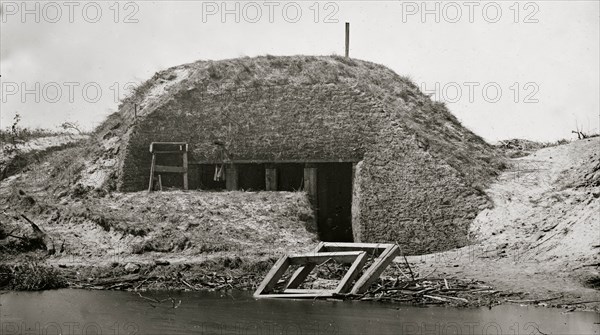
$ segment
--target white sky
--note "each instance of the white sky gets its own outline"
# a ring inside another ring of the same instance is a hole
[[[83,9],[86,2],[40,2],[38,12],[32,0],[23,8],[20,1],[1,1],[3,10],[0,37],[0,68],[2,87],[0,127],[9,126],[16,111],[26,126],[54,127],[65,121],[76,121],[90,130],[117,108],[117,94],[122,97],[129,82],[142,82],[161,69],[201,59],[219,59],[263,55],[327,55],[344,53],[344,22],[351,22],[351,56],[385,65],[428,90],[439,88],[436,98],[454,101],[447,104],[463,124],[490,141],[515,137],[542,140],[571,138],[576,122],[587,132],[598,132],[600,125],[600,19],[599,1],[544,1],[448,2],[427,1],[423,8],[420,1],[320,1],[226,2],[227,9],[239,5],[239,23],[234,14],[227,14],[223,23],[221,2],[181,1],[93,2]],[[97,6],[103,10],[96,23],[86,22],[95,20]],[[435,22],[435,6],[439,6],[439,22]],[[102,93],[95,102],[96,87],[101,87]],[[421,17],[424,9],[430,9],[434,13]],[[494,102],[497,87],[503,94]],[[255,19],[257,7],[261,9],[263,15]],[[126,15],[131,19],[139,22],[125,23]],[[73,95],[69,98],[69,85],[73,85]],[[114,22],[117,7],[119,11],[118,23]],[[83,88],[87,83],[88,95],[84,96]],[[62,95],[56,96],[56,87],[60,87]],[[303,12],[296,18],[296,8]],[[457,9],[461,10],[463,16],[457,17]],[[32,93],[21,96],[29,88]],[[457,87],[463,92],[457,96]]]

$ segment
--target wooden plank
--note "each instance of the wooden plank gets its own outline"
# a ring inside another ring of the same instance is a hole
[[[294,163],[348,163],[359,162],[362,160],[359,158],[350,158],[346,159],[292,159],[270,160],[238,159],[227,161],[236,164],[260,164],[277,163],[275,164]],[[191,165],[211,165],[220,164],[223,162],[218,160],[199,160],[190,162]]]
[[[182,154],[186,152],[183,150],[179,150],[173,151],[169,150],[165,151],[160,151],[154,150],[153,153],[158,154]]]
[[[290,260],[287,255],[280,258],[274,265],[265,277],[262,282],[257,289],[254,294],[255,297],[260,297],[261,294],[266,293],[272,290],[282,276],[290,265]]]
[[[349,251],[351,250],[368,252],[370,256],[378,256],[382,254],[385,250],[394,246],[394,244],[380,243],[359,243],[337,242],[325,242],[322,247],[322,251],[334,252],[339,251]]]
[[[356,259],[345,275],[340,282],[336,289],[336,293],[348,293],[348,292],[352,286],[353,282],[358,276],[368,258],[366,252],[362,251],[360,255]]]
[[[293,265],[320,264],[330,259],[343,263],[352,263],[362,253],[359,251],[354,251],[350,252],[328,252],[308,254],[296,255],[289,255],[290,264]]]
[[[226,184],[226,188],[229,192],[230,191],[238,190],[239,172],[237,167],[235,164],[231,164],[226,166],[225,174],[226,174],[225,178]]]
[[[304,281],[310,273],[315,268],[316,264],[307,264],[297,269],[290,279],[286,287],[286,291],[288,289],[294,289],[300,286]]]
[[[318,177],[317,169],[310,164],[306,164],[303,173],[303,181],[304,189],[308,196],[310,202],[312,206],[313,213],[313,217],[312,228],[316,231],[318,231],[318,216],[319,212],[318,209],[319,205],[318,200],[317,175]]]
[[[304,189],[308,194],[310,199],[314,206],[318,205],[317,204],[317,167],[304,167]]]
[[[161,173],[186,173],[186,169],[184,167],[178,166],[170,166],[156,165],[154,169],[154,172]]]
[[[352,294],[360,294],[366,292],[371,284],[378,279],[381,274],[394,259],[394,258],[400,254],[399,246],[395,245],[390,248],[385,250],[375,261],[364,273],[358,280],[354,286],[351,291]]]
[[[151,146],[156,145],[187,145],[187,142],[153,142],[152,141]]]
[[[153,153],[152,158],[150,172],[150,178],[149,183],[148,192],[152,192],[154,175],[155,169],[156,156]]]
[[[324,298],[328,298],[333,297],[334,292],[332,291],[328,291],[320,293],[297,294],[273,294],[255,295],[255,298],[277,298],[298,299],[307,299]]]
[[[277,191],[278,188],[277,183],[277,169],[273,167],[270,167],[265,169],[265,187],[266,191]]]
[[[184,168],[183,177],[183,188],[184,190],[188,190],[188,158],[187,151],[183,153],[183,158],[182,156],[183,162],[183,170]]]
[[[326,293],[324,294],[333,293],[335,292],[331,290],[321,289],[285,289],[283,294],[314,294],[316,295]]]
[[[327,251],[325,250],[324,249],[324,248],[327,242],[325,242],[321,241],[317,246],[318,247],[315,247],[314,251],[315,253]]]
[[[314,268],[314,265],[307,265],[305,266],[300,266],[292,276],[288,284],[287,288],[297,288],[306,278]],[[321,241],[314,249],[314,253],[319,253],[317,252],[323,251],[325,243]]]

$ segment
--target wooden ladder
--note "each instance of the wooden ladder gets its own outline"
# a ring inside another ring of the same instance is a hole
[[[152,192],[154,187],[154,177],[156,173],[178,173],[183,175],[183,189],[188,190],[188,158],[187,154],[188,150],[188,144],[185,142],[152,142],[150,145],[150,151],[152,154],[152,160],[150,170],[150,176],[148,192]],[[156,159],[159,154],[182,154],[182,166],[174,166],[156,165]],[[161,187],[162,189],[162,182]]]

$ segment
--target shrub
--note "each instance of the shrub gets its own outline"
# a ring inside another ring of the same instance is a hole
[[[60,272],[53,268],[48,266],[42,265],[34,261],[29,261],[22,264],[12,265],[0,264],[0,288],[14,290],[29,291],[55,289],[67,287],[67,282]]]

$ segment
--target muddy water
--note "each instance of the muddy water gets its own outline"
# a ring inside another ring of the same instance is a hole
[[[541,334],[600,334],[600,314],[585,312],[562,314],[561,310],[518,306],[500,306],[492,308],[466,309],[439,307],[424,308],[360,302],[256,300],[244,293],[225,294],[219,293],[144,293],[145,298],[129,292],[71,290],[18,293],[11,292],[0,295],[0,319],[2,335],[25,334],[189,334],[409,334]],[[164,300],[158,302],[149,299]]]

